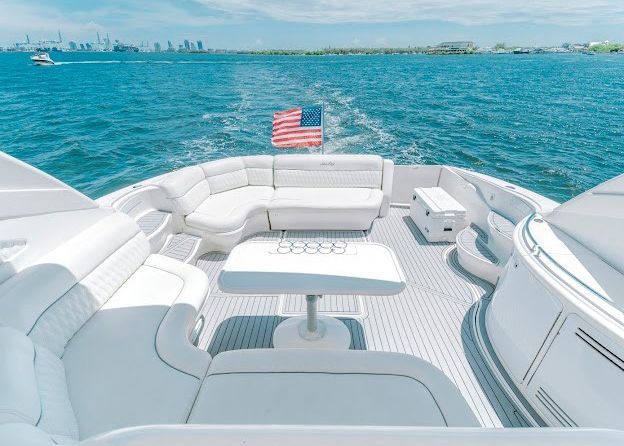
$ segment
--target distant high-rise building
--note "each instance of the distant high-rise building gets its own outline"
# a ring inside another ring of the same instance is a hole
[[[174,48],[171,41],[170,40],[167,42],[168,46],[168,51],[174,51]]]
[[[78,49],[78,46],[76,42],[75,41],[71,41],[70,40],[69,45],[70,50],[75,51]]]
[[[97,41],[98,45],[101,45],[101,41],[99,32],[97,32]]]
[[[201,51],[203,50],[203,44],[202,40],[198,40],[197,43],[197,49]]]
[[[80,43],[79,46],[80,46],[80,50],[83,50],[84,52],[85,48],[85,47],[83,43]]]
[[[161,46],[159,42],[155,42],[154,45],[154,51],[156,52],[160,52],[161,50]]]
[[[190,43],[188,39],[185,39],[184,42],[184,47],[187,51],[190,50]]]
[[[92,45],[90,43],[86,43],[85,45],[88,50],[92,50]]]
[[[192,51],[195,51],[196,49],[195,43],[194,42],[190,42],[190,46]]]

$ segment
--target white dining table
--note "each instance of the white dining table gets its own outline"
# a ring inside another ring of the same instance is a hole
[[[306,296],[307,315],[289,318],[278,325],[273,336],[273,345],[277,348],[327,348],[348,349],[351,343],[350,333],[346,325],[336,318],[318,315],[318,299],[325,295],[348,295],[385,296],[399,294],[405,288],[405,278],[399,262],[392,249],[382,244],[363,242],[325,242],[289,240],[283,240],[278,242],[252,241],[237,245],[230,253],[220,273],[218,281],[220,289],[226,293],[241,294],[293,294]]]

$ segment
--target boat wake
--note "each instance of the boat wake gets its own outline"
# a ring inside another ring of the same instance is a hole
[[[55,65],[74,65],[97,64],[173,64],[176,62],[168,61],[163,61],[141,60],[91,60],[89,61],[73,61],[55,62]]]

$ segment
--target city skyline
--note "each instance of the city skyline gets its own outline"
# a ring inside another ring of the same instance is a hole
[[[482,46],[491,46],[499,42],[525,46],[552,46],[567,42],[583,42],[599,40],[624,41],[624,3],[619,0],[552,0],[531,5],[515,0],[502,1],[486,0],[397,0],[390,5],[370,0],[325,1],[311,4],[298,0],[289,1],[273,0],[192,0],[177,3],[171,0],[135,1],[105,0],[94,6],[75,0],[46,1],[42,0],[5,0],[0,18],[0,45],[7,46],[24,40],[27,32],[33,41],[54,39],[59,27],[66,36],[66,41],[94,42],[95,35],[108,33],[121,41],[137,44],[141,41],[159,42],[164,49],[167,41],[178,42],[203,40],[205,47],[228,49],[263,49],[278,48],[311,49],[331,47],[399,47],[432,45],[445,40],[471,40]]]

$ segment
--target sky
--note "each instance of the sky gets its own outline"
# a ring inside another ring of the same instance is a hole
[[[95,42],[97,32],[128,43],[160,42],[164,47],[168,39],[177,45],[184,39],[204,41],[205,48],[246,49],[288,48],[297,49],[312,49],[329,47],[399,47],[433,45],[446,40],[471,40],[482,46],[490,46],[500,42],[521,46],[558,45],[564,42],[612,41],[624,42],[624,0],[306,0],[23,0],[0,0],[0,46],[24,41],[27,32],[32,41],[56,38],[57,29],[61,30],[65,41]]]

